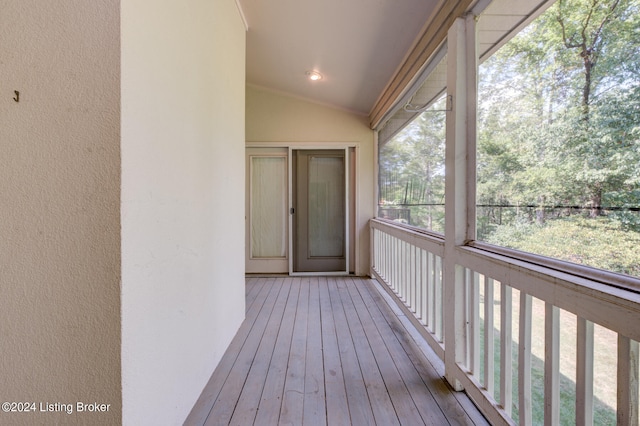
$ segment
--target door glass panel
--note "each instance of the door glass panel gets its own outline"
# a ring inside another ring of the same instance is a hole
[[[344,257],[344,218],[345,214],[344,171],[344,157],[326,157],[312,156],[309,158],[308,197],[309,233],[309,257]]]
[[[261,157],[253,156],[251,160],[251,254],[251,258],[282,257],[286,256],[286,220],[287,216],[286,207],[287,182],[286,177],[286,159],[282,157],[271,156],[267,157]]]

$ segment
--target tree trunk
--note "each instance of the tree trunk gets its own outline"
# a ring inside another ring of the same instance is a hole
[[[591,204],[590,217],[595,218],[602,215],[601,203],[602,201],[602,189],[599,185],[595,190],[595,191],[591,196],[590,202]]]
[[[592,75],[593,63],[591,59],[591,55],[586,46],[580,55],[583,56],[584,66],[584,72],[585,80],[583,88],[582,105],[583,121],[588,122],[589,121],[590,107],[590,97],[592,81]]]
[[[538,203],[539,205],[536,211],[536,221],[539,226],[543,226],[545,222],[545,213],[544,206],[545,198],[544,196],[540,196],[539,198],[538,196]]]

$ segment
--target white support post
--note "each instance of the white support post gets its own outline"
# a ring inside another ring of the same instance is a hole
[[[589,426],[593,425],[593,377],[594,355],[594,323],[581,317],[577,317],[577,349],[576,372],[576,425],[582,425]]]
[[[475,238],[475,173],[477,74],[476,24],[474,16],[465,16],[457,19],[448,31],[447,42],[447,91],[450,101],[446,122],[446,159],[445,206],[446,216],[444,270],[444,305],[446,306],[444,324],[445,358],[445,378],[455,390],[463,390],[457,378],[458,367],[464,365],[466,352],[465,325],[464,268],[456,264],[456,248]]]
[[[639,423],[639,413],[638,409],[639,393],[639,346],[637,342],[618,334],[618,369],[617,384],[618,388],[617,393],[617,424],[627,426],[637,426]]]
[[[545,426],[553,426],[560,424],[560,406],[559,391],[560,381],[559,362],[560,342],[559,338],[560,332],[559,308],[547,302],[545,305],[545,361],[544,365],[545,369],[544,377],[545,403],[545,409],[544,422]]]

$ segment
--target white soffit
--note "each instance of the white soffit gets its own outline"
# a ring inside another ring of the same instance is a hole
[[[477,27],[478,31],[478,51],[481,62],[490,56],[528,24],[547,9],[556,0],[493,0],[479,16]]]

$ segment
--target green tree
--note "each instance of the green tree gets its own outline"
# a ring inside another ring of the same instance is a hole
[[[608,143],[610,139],[602,122],[617,112],[607,107],[611,104],[598,95],[612,90],[618,96],[628,97],[626,93],[620,90],[620,85],[638,85],[638,73],[629,72],[629,63],[637,63],[639,59],[637,37],[638,23],[638,2],[626,0],[575,0],[571,1],[559,0],[553,13],[558,24],[561,43],[556,43],[556,47],[566,58],[568,69],[581,76],[574,78],[580,98],[579,123],[571,122],[574,138],[565,144],[572,149],[567,153],[575,159],[583,160],[575,175],[583,185],[585,194],[591,207],[591,217],[601,215],[602,198],[606,192],[619,187],[628,171],[615,160],[620,145]]]
[[[411,209],[411,224],[440,232],[444,232],[444,211],[443,207],[444,201],[444,186],[445,116],[443,112],[445,102],[443,97],[429,109],[416,117],[407,127],[381,148],[379,157],[380,167],[379,179],[381,202]]]
[[[571,209],[544,209],[545,205],[589,207],[589,216],[594,218],[603,214],[602,206],[638,207],[640,199],[640,0],[560,0],[481,65],[479,90],[478,203],[482,205],[509,205],[515,208],[479,208],[478,230],[481,238],[490,239],[490,234],[500,227],[508,226],[534,233],[530,225],[544,226],[548,219],[555,219],[571,213]],[[617,220],[630,230],[640,230],[640,215],[636,212],[615,211],[607,213],[609,220]],[[502,235],[515,235],[519,232],[502,232]]]

